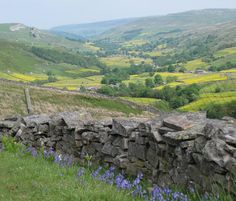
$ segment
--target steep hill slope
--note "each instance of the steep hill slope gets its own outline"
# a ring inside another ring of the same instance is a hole
[[[101,64],[95,57],[82,55],[78,53],[70,51],[67,49],[59,49],[55,47],[54,48],[29,46],[27,43],[23,44],[22,43],[10,42],[4,40],[0,40],[0,78],[19,81],[30,82],[38,80],[43,80],[48,83],[49,76],[54,77],[51,81],[67,79],[71,79],[78,78],[91,75],[98,75],[100,70]]]
[[[83,52],[84,51],[89,51],[93,48],[91,48],[83,42],[79,41],[69,40],[65,38],[46,31],[40,30],[36,28],[17,23],[13,24],[0,24],[0,40],[6,40],[11,42],[15,42],[22,43],[34,46],[42,46],[66,48],[71,48],[76,49]]]

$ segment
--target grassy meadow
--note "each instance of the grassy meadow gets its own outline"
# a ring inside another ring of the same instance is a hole
[[[90,176],[90,172],[88,169],[80,180],[77,176],[78,170],[81,168],[77,166],[67,167],[62,167],[58,165],[41,158],[34,158],[30,156],[25,156],[19,153],[12,153],[4,151],[5,152],[0,152],[0,200],[9,201],[27,201],[25,200],[34,201],[76,201],[107,201],[112,199],[114,201],[130,201],[134,200],[129,192],[117,190],[115,186],[110,185],[94,179]],[[141,200],[140,198],[135,200]]]
[[[151,105],[149,106],[155,105],[157,102],[162,101],[154,98],[144,98],[128,97],[122,97],[122,99],[127,100],[131,102],[138,103],[136,104],[148,105],[146,106]]]
[[[191,61],[190,61],[183,65],[183,67],[184,67],[189,71],[193,71],[197,69],[207,69],[208,66],[209,68],[209,64],[206,63],[201,60],[203,59],[196,59]]]
[[[110,57],[104,57],[100,58],[100,61],[107,65],[108,67],[113,68],[126,68],[130,67],[131,62],[132,63],[137,64],[142,64],[140,63],[145,62],[147,64],[151,64],[152,62],[152,60],[150,59],[145,59],[137,57],[133,57],[117,56],[114,56]]]

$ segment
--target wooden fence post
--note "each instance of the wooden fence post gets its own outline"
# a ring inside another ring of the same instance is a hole
[[[29,93],[29,89],[27,88],[26,87],[24,91],[25,95],[27,110],[28,114],[31,114],[29,115],[33,114],[33,110],[31,102],[30,94]]]

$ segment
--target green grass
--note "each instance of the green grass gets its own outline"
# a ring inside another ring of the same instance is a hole
[[[221,50],[217,52],[216,52],[215,56],[219,56],[218,57],[230,55],[236,54],[236,47],[231,47],[233,48],[228,48]]]
[[[94,167],[89,167],[85,168],[79,165],[79,163],[68,166],[62,166],[54,162],[54,156],[51,158],[45,158],[41,151],[37,150],[37,155],[33,157],[31,153],[26,151],[26,147],[21,144],[15,142],[14,138],[10,138],[5,136],[1,138],[4,148],[0,153],[0,200],[7,201],[39,201],[43,200],[48,201],[98,201],[134,201],[134,200],[138,201],[145,200],[138,197],[132,197],[132,191],[119,190],[113,185],[109,185],[104,182],[94,179],[91,175]],[[215,201],[220,199],[222,201],[232,201],[234,200],[232,196],[221,188],[220,186],[217,193],[220,197],[216,199],[211,193],[209,199],[202,199],[202,195],[195,188],[195,192],[190,192],[186,189],[182,191],[178,191],[182,188],[176,186],[172,186],[174,191],[172,192],[184,192],[187,196],[189,201]],[[151,189],[151,184],[143,178],[141,182],[142,187]],[[83,172],[78,178],[78,174],[83,168]],[[133,179],[127,178],[133,183]],[[104,173],[104,168],[102,172],[100,175]],[[233,189],[235,184],[233,180]],[[115,171],[116,176],[118,172]],[[172,200],[177,200],[173,198]]]
[[[89,174],[88,170],[82,178],[84,182],[80,181],[76,178],[78,167],[76,166],[68,168],[63,168],[41,158],[34,158],[29,156],[25,156],[18,153],[10,153],[5,151],[0,153],[0,200],[5,201],[45,201],[107,201],[111,200],[116,201],[131,201],[134,199],[124,191],[119,191],[113,186],[111,186],[93,179]]]
[[[149,106],[154,105],[161,100],[153,98],[144,98],[128,97],[121,97],[122,99],[127,100],[131,102],[133,102],[139,104],[146,105],[151,105]]]

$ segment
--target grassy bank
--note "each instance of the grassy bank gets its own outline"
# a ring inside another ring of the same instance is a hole
[[[0,151],[0,200],[9,201],[39,201],[43,200],[48,201],[111,201],[109,200],[118,201],[161,201],[234,201],[233,197],[223,191],[219,191],[216,196],[208,193],[200,194],[194,189],[186,189],[182,191],[177,191],[178,187],[168,188],[169,187],[162,188],[157,186],[151,187],[151,184],[144,179],[141,172],[136,178],[128,178],[113,167],[105,168],[100,167],[96,170],[93,170],[92,166],[83,167],[78,164],[73,163],[69,156],[59,154],[51,150],[38,151],[33,148],[27,148],[20,144],[15,143],[13,139],[4,137],[3,140],[4,149]]]
[[[49,201],[107,201],[112,199],[114,201],[130,201],[134,199],[124,191],[117,191],[115,187],[92,179],[87,171],[83,177],[83,181],[79,181],[76,175],[77,175],[78,167],[62,168],[57,165],[39,158],[34,158],[27,156],[20,156],[17,154],[6,152],[0,153],[0,200],[9,201],[42,201],[40,200]]]
[[[74,111],[78,110],[85,109],[89,111],[93,114],[97,116],[126,116],[132,114],[136,115],[143,114],[141,110],[135,107],[130,106],[117,100],[89,96],[83,95],[67,92],[62,92],[44,89],[34,88],[30,88],[30,92],[34,111],[36,113],[52,113],[64,111]],[[24,86],[16,85],[16,84],[3,81],[0,81],[0,116],[1,118],[6,116],[19,114],[23,115],[27,114],[24,93]]]

